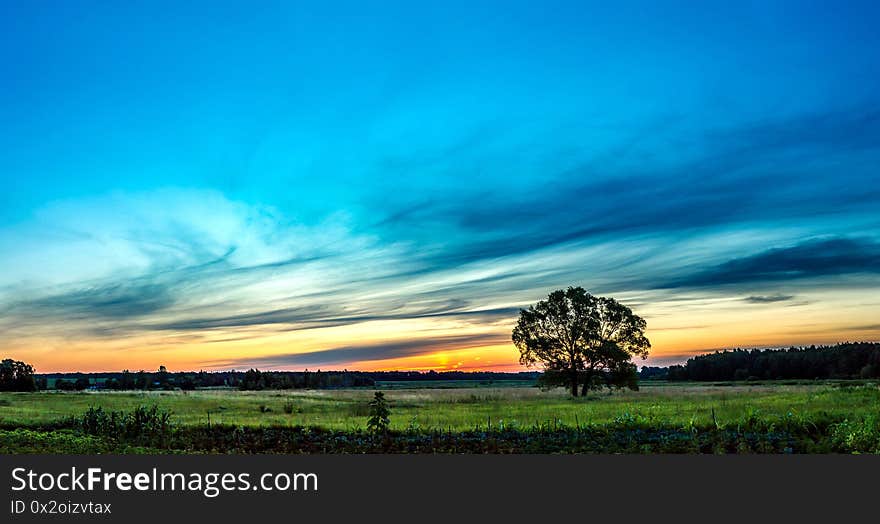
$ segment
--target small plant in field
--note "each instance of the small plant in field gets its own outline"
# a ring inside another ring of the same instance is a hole
[[[386,400],[382,392],[377,391],[369,404],[369,418],[367,424],[368,431],[375,434],[386,433],[388,429],[390,422],[389,418],[390,414],[390,409]]]
[[[262,413],[267,413],[272,411],[273,410],[269,407],[261,404],[259,407],[259,411]]]
[[[684,430],[692,435],[697,435],[699,432],[699,427],[696,415],[692,415],[689,420],[684,424]]]
[[[289,414],[290,414],[294,413],[295,409],[295,404],[294,406],[293,402],[288,401],[283,405],[283,409],[284,413]]]
[[[741,421],[738,429],[741,431],[759,431],[766,428],[767,424],[762,418],[761,415],[760,410],[750,407],[747,412],[745,417]]]
[[[623,429],[637,429],[649,427],[651,426],[652,422],[650,418],[637,413],[624,412],[613,419],[612,424]]]
[[[712,424],[714,428],[716,431],[720,431],[725,429],[724,424],[720,423],[717,418],[716,415],[714,407],[712,407],[711,412]]]

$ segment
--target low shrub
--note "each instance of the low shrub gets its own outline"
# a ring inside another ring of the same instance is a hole
[[[831,440],[837,451],[849,453],[880,453],[880,421],[876,416],[870,415],[860,419],[852,421],[848,419],[831,426]]]
[[[129,412],[119,411],[106,411],[100,407],[91,407],[84,413],[78,417],[74,417],[69,421],[69,425],[85,434],[120,440],[146,445],[161,446],[168,440],[174,428],[171,422],[171,414],[167,411],[161,409],[154,405],[150,407],[140,406]]]

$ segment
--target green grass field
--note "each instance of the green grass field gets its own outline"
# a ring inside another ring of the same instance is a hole
[[[254,392],[223,390],[123,392],[49,392],[0,394],[0,453],[73,453],[206,452],[210,453],[447,452],[621,452],[626,453],[689,452],[880,452],[880,387],[873,383],[739,384],[644,383],[639,390],[592,394],[585,398],[570,399],[564,390],[544,391],[518,383],[477,387],[449,383],[437,388],[396,383],[369,389],[264,391]],[[153,406],[169,414],[170,426],[152,435],[155,425],[127,426],[128,437],[116,438],[117,429],[96,429],[83,414],[92,407],[122,415]],[[391,407],[390,433],[380,441],[366,432],[370,398],[376,389],[384,391]]]
[[[734,422],[749,416],[772,418],[794,415],[810,417],[843,418],[880,414],[880,390],[876,387],[842,387],[838,385],[786,385],[768,384],[748,385],[644,384],[638,392],[595,393],[585,398],[571,399],[563,390],[545,391],[529,387],[449,387],[441,389],[415,388],[405,389],[398,383],[384,390],[391,405],[391,428],[402,430],[414,427],[425,429],[471,430],[491,425],[524,427],[547,423],[571,426],[608,423],[620,418],[634,416],[668,425],[712,422],[713,409],[716,422]],[[139,406],[158,406],[169,411],[177,422],[186,425],[207,424],[310,426],[341,430],[363,429],[368,415],[368,402],[374,390],[328,390],[243,392],[232,390],[125,392],[80,392],[0,393],[0,422],[6,426],[48,423],[83,412],[90,407],[101,407],[107,410],[129,410]],[[285,413],[286,404],[292,405],[292,413]]]

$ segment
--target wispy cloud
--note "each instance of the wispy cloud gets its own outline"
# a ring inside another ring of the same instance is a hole
[[[281,367],[300,368],[310,366],[335,366],[353,362],[363,362],[404,358],[430,354],[439,351],[451,351],[509,342],[509,338],[495,334],[475,334],[471,335],[433,337],[428,339],[414,338],[410,340],[338,347],[317,351],[276,355],[258,358],[244,358],[232,361],[223,361],[221,365],[235,367],[252,366],[276,368]],[[206,361],[205,365],[215,365],[215,363]]]

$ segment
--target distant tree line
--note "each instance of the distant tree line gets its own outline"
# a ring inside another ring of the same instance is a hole
[[[363,373],[357,372],[342,371],[290,372],[260,371],[256,369],[250,369],[244,373],[234,386],[242,390],[285,389],[322,389],[352,387],[365,387],[374,385],[375,381]]]
[[[869,379],[880,378],[880,343],[866,342],[846,343],[829,346],[792,347],[785,349],[738,349],[723,351],[692,357],[683,365],[675,365],[668,367],[643,367],[640,373],[641,380],[662,379],[674,381],[720,381],[798,379]]]
[[[316,389],[373,386],[375,382],[363,373],[344,371],[303,371],[299,372],[250,370],[246,371],[190,372],[168,372],[163,365],[155,372],[142,371],[133,372],[126,370],[119,372],[77,373],[57,373],[38,376],[38,381],[42,381],[42,389],[74,390],[97,389],[120,390],[193,390],[197,388],[214,388],[223,387],[247,390],[276,389]]]
[[[125,390],[193,390],[197,388],[237,388],[243,390],[286,389],[324,389],[358,387],[373,387],[379,381],[469,380],[487,382],[506,380],[537,380],[541,372],[474,372],[452,371],[445,372],[391,371],[358,372],[352,371],[263,371],[252,369],[246,371],[186,372],[168,372],[163,365],[156,372],[125,370],[121,372],[73,373],[59,373],[36,375],[35,380],[35,389],[51,389],[75,391],[90,389]]]

